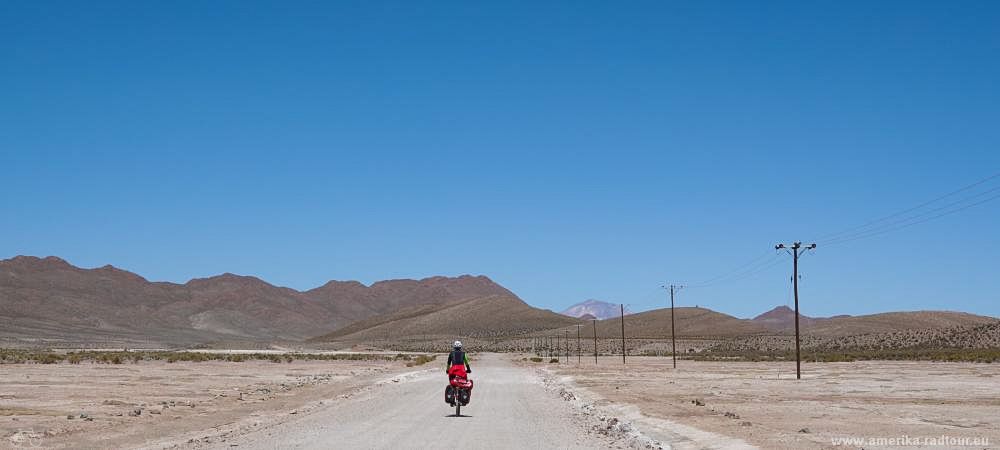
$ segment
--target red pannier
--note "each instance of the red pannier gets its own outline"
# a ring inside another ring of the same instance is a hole
[[[450,384],[455,387],[463,389],[467,389],[471,390],[473,387],[473,381],[469,379],[453,376],[450,380]]]

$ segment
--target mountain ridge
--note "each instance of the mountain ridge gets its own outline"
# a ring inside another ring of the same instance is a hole
[[[93,268],[80,268],[56,256],[40,257],[19,255],[0,261],[0,317],[10,325],[0,332],[0,339],[24,339],[41,342],[67,342],[75,340],[103,341],[111,339],[156,343],[184,344],[232,339],[259,341],[299,340],[325,333],[354,321],[393,311],[401,307],[423,304],[437,304],[486,295],[516,295],[484,276],[463,275],[456,277],[436,276],[413,280],[401,279],[379,281],[368,286],[356,281],[330,281],[307,291],[273,285],[255,276],[227,273],[201,278],[193,278],[182,284],[166,281],[150,281],[140,275],[109,265]]]
[[[19,256],[0,261],[0,320],[6,325],[0,329],[0,347],[6,342],[28,345],[63,345],[76,342],[157,346],[180,346],[216,342],[254,342],[303,341],[314,337],[365,339],[369,337],[469,333],[500,338],[581,324],[582,320],[528,305],[511,291],[483,275],[435,276],[418,279],[382,280],[366,285],[358,281],[331,280],[306,292],[272,284],[255,276],[227,273],[178,283],[150,280],[112,265],[81,269],[58,257]],[[813,317],[799,316],[802,333],[817,336],[841,336],[953,327],[974,327],[995,322],[996,318],[952,311],[903,311],[854,316]],[[678,336],[788,335],[794,331],[794,311],[783,305],[752,318],[741,319],[705,308],[678,307],[675,311]],[[626,315],[627,334],[658,339],[669,337],[670,307]],[[590,300],[614,310],[610,318],[597,321],[600,335],[620,334],[619,305]],[[579,316],[597,318],[588,311]]]

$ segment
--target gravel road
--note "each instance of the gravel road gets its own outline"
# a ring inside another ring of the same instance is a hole
[[[610,438],[589,431],[588,421],[569,404],[545,388],[533,371],[515,366],[500,355],[484,354],[473,365],[472,377],[476,383],[471,403],[462,409],[462,417],[453,417],[454,409],[443,401],[443,391],[447,380],[443,370],[425,370],[401,377],[363,393],[331,402],[322,407],[269,427],[214,443],[219,448],[257,449],[402,448],[605,448],[617,446]]]

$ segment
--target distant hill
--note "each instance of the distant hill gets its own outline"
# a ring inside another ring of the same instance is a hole
[[[1000,319],[992,322],[975,326],[959,326],[948,328],[946,332],[918,344],[924,346],[938,348],[946,347],[959,348],[1000,348]]]
[[[749,320],[737,318],[705,308],[693,307],[677,307],[675,311],[674,321],[677,327],[676,334],[680,337],[727,337],[769,333],[768,329]],[[625,316],[625,331],[627,337],[648,338],[669,338],[671,334],[670,308],[663,308]],[[621,332],[621,319],[617,317],[598,322],[598,336],[618,336]],[[593,336],[593,332],[586,327],[582,328],[586,336]]]
[[[800,331],[805,334],[816,336],[842,336],[899,332],[910,330],[935,330],[956,327],[969,327],[995,322],[995,318],[951,311],[913,311],[911,312],[892,312],[858,316],[842,315],[823,318],[811,317],[800,314]],[[794,310],[785,306],[779,306],[750,320],[772,331],[782,334],[794,334]]]
[[[328,327],[325,331],[357,321],[378,315],[394,312],[400,309],[417,305],[438,305],[466,299],[488,296],[502,296],[517,297],[513,293],[484,276],[466,276],[452,278],[439,276],[417,280],[392,280],[375,282],[369,287],[355,281],[332,281],[322,286],[303,293],[305,297],[318,301],[333,313],[339,320],[335,327]]]
[[[584,319],[587,315],[591,319],[596,318],[601,320],[619,316],[621,315],[620,305],[601,301],[593,299],[588,300],[575,304],[564,310],[561,314],[572,317]],[[627,307],[625,310],[626,315],[631,314]]]
[[[892,312],[858,316],[837,317],[824,319],[818,319],[805,328],[808,333],[820,336],[843,336],[863,334],[884,333],[912,330],[932,330],[956,327],[972,327],[996,322],[995,318],[951,311],[912,311],[910,312]]]
[[[780,331],[794,330],[794,325],[795,315],[794,310],[783,305],[754,317],[751,321],[771,330]],[[816,320],[800,313],[800,327],[813,323]]]
[[[533,307],[513,296],[495,295],[444,304],[430,304],[407,308],[396,312],[367,319],[312,339],[311,342],[393,340],[464,337],[495,338],[520,336],[540,331],[564,327],[581,323],[576,319]]]
[[[1000,348],[1000,320],[993,321],[977,325],[961,325],[938,328],[912,329],[882,333],[841,336],[820,338],[812,346],[827,349],[871,349],[932,348],[938,349],[949,348],[977,349],[992,348]]]
[[[622,331],[617,305],[591,300],[575,306],[561,314],[532,307],[485,276],[434,277],[417,280],[389,280],[367,285],[354,281],[333,281],[304,292],[272,285],[256,277],[231,274],[195,279],[183,284],[149,281],[138,275],[109,265],[92,269],[78,268],[57,257],[18,256],[0,263],[0,346],[25,345],[57,347],[78,345],[185,346],[202,343],[268,343],[278,341],[300,341],[314,337],[314,343],[327,341],[449,338],[457,335],[494,339],[577,330],[573,326],[594,318],[609,317],[597,322],[599,336],[616,336]],[[802,335],[824,342],[840,337],[867,336],[864,342],[877,342],[886,333],[903,342],[985,342],[976,335],[978,329],[996,335],[996,318],[949,311],[915,311],[821,318],[801,316]],[[750,337],[771,336],[783,343],[794,328],[794,311],[781,306],[751,319],[740,319],[704,308],[681,307],[675,310],[678,337]],[[660,338],[670,337],[670,308],[626,315],[626,333],[629,337]],[[583,335],[593,335],[592,326],[581,327]]]
[[[304,292],[272,285],[255,277],[228,274],[193,280],[183,284],[148,281],[139,275],[110,266],[93,269],[78,268],[57,257],[18,256],[0,263],[0,339],[28,345],[63,345],[72,343],[150,345],[180,345],[216,341],[255,341],[298,340],[318,335],[354,322],[414,305],[446,303],[476,297],[495,295],[514,296],[509,291],[483,276],[435,277],[419,280],[389,280],[366,286],[357,282],[332,281],[318,288]]]
[[[819,337],[836,337],[895,333],[907,331],[920,331],[952,329],[964,329],[998,322],[996,318],[949,311],[918,311],[914,312],[896,312],[859,316],[838,316],[827,318],[817,318],[800,315],[800,327],[804,336]],[[794,310],[781,306],[751,319],[741,319],[708,309],[696,307],[676,307],[674,321],[677,325],[677,337],[701,337],[728,338],[748,336],[788,335],[794,334]],[[639,338],[669,338],[671,329],[670,308],[663,308],[625,316],[625,336]],[[598,336],[616,336],[621,334],[621,320],[617,317],[598,322]],[[584,326],[583,333],[587,336],[593,336],[593,332]]]
[[[956,349],[1000,349],[1000,320],[992,319],[980,324],[980,318],[970,321],[976,324],[945,326],[947,322],[936,322],[928,326],[889,331],[869,333],[857,333],[838,335],[805,333],[802,340],[802,348],[811,354],[826,352],[864,352],[868,355],[878,355],[881,351],[882,356],[896,358],[906,353],[891,353],[892,351],[909,350],[911,355],[915,355],[922,351]],[[727,340],[714,345],[712,350],[737,354],[748,352],[778,352],[794,350],[794,339],[790,334],[745,336]],[[865,329],[881,329],[885,327],[873,327],[866,326]],[[907,313],[889,313],[894,315]]]

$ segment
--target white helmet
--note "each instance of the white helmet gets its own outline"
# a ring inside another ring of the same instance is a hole
[[[457,348],[461,348],[462,346],[462,342],[460,341],[455,341],[453,345],[453,347]]]

